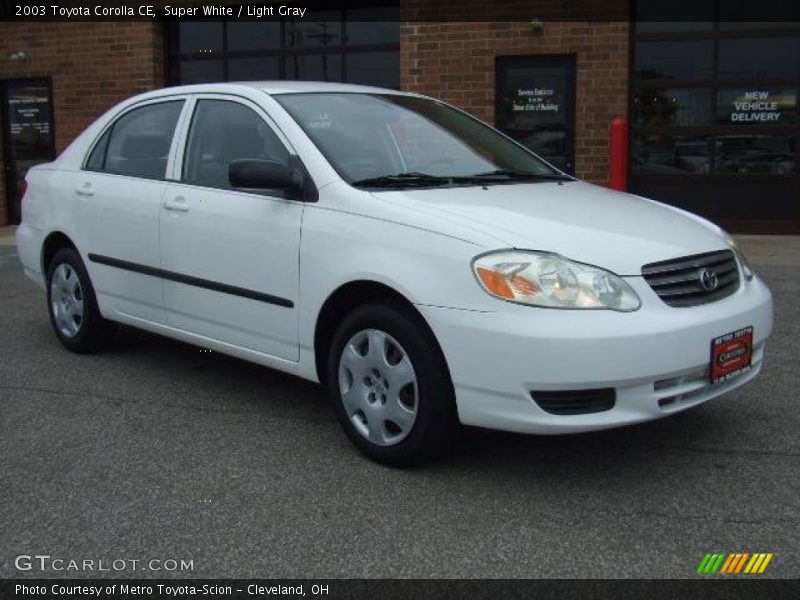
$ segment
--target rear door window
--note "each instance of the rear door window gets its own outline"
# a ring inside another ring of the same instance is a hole
[[[165,178],[168,156],[176,126],[184,101],[180,100],[146,105],[132,110],[121,116],[96,144],[88,158],[86,165],[87,169],[151,179],[161,179]]]

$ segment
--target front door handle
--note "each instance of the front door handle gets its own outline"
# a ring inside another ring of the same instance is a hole
[[[75,193],[80,196],[89,197],[93,196],[94,194],[91,183],[89,182],[85,182],[75,190]]]
[[[163,208],[170,211],[189,212],[189,206],[183,197],[179,196],[172,200],[165,200],[163,203]]]

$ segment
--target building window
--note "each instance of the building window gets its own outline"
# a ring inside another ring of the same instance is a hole
[[[707,79],[712,75],[713,55],[713,46],[711,41],[703,40],[679,40],[677,41],[643,41],[636,45],[635,58],[635,76],[642,80],[688,80]]]
[[[349,82],[399,88],[399,4],[395,2],[384,6],[310,12],[302,19],[285,18],[268,21],[182,21],[168,24],[168,79],[171,85],[220,81],[287,79]]]
[[[732,3],[721,0],[693,0],[689,3],[701,22],[671,22],[657,20],[657,7],[671,7],[673,0],[635,0],[636,17],[631,68],[630,105],[631,171],[633,176],[688,175],[701,177],[758,174],[781,176],[795,175],[800,172],[798,150],[800,135],[797,98],[800,91],[800,24],[777,20],[754,23],[723,20],[737,18],[729,11]],[[780,10],[780,2],[764,0],[765,10]]]

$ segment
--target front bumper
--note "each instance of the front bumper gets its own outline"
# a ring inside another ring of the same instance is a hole
[[[651,420],[689,408],[744,384],[760,373],[766,341],[772,330],[772,299],[768,288],[757,278],[742,282],[737,292],[722,300],[689,308],[672,308],[663,303],[641,277],[626,278],[642,299],[642,308],[629,314],[605,310],[553,310],[499,302],[496,312],[479,312],[427,306],[419,306],[442,346],[455,387],[459,418],[464,424],[525,433],[552,434],[591,431]],[[749,326],[754,326],[753,368],[737,377],[712,387],[707,376],[712,338]],[[533,401],[530,391],[591,389],[614,388],[617,399],[612,409],[589,414],[555,415],[547,412]]]

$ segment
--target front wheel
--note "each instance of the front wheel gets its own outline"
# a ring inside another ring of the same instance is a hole
[[[335,410],[349,438],[362,452],[375,461],[392,466],[405,466],[422,463],[440,455],[452,445],[460,429],[456,412],[453,388],[445,360],[434,337],[420,317],[404,307],[385,304],[375,304],[358,308],[343,320],[334,336],[328,364],[328,379]]]
[[[57,251],[48,268],[47,285],[48,306],[51,323],[58,338],[65,347],[74,352],[85,353],[97,351],[104,347],[110,339],[115,325],[102,317],[98,308],[93,287],[79,254],[73,248],[65,248]]]

